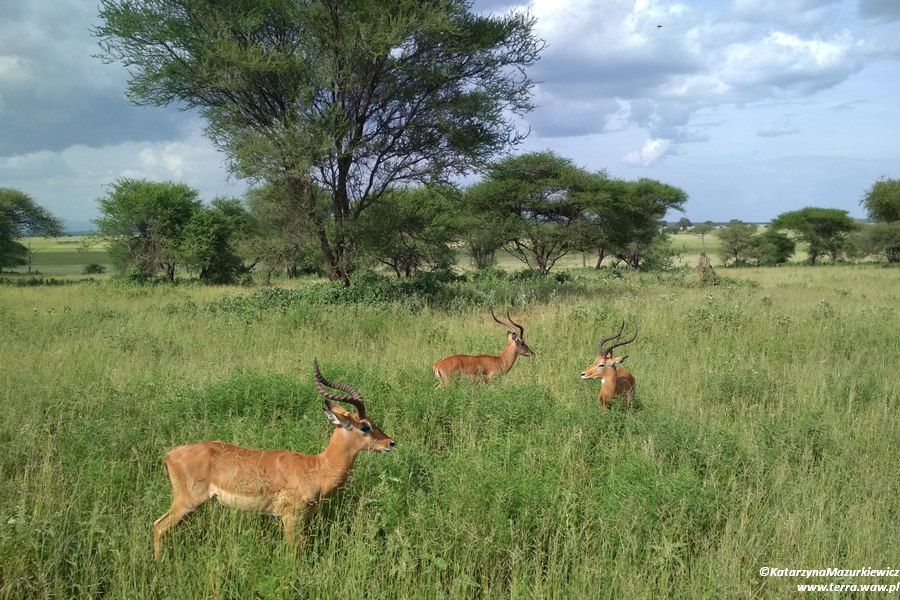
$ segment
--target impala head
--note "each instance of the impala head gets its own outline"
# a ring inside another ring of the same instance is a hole
[[[336,381],[332,382],[324,378],[320,372],[317,361],[314,361],[314,381],[319,394],[323,399],[323,404],[326,416],[335,426],[340,426],[347,432],[357,438],[358,443],[362,449],[379,452],[389,452],[395,447],[395,441],[380,430],[367,416],[363,398],[357,390],[347,384]],[[357,412],[352,413],[339,406],[337,402],[347,403],[355,407]],[[337,394],[328,390],[329,387],[345,392],[350,395]]]
[[[616,368],[624,362],[627,356],[613,356],[613,350],[618,347],[623,346],[632,342],[636,339],[637,333],[637,327],[635,327],[634,333],[630,338],[623,341],[617,341],[623,332],[625,323],[623,322],[618,332],[601,340],[598,345],[598,356],[581,374],[581,379],[599,379],[604,380],[608,377],[614,376]],[[605,346],[610,342],[616,342],[609,346]]]
[[[519,324],[513,321],[510,316],[509,311],[507,311],[507,318],[510,324],[514,326],[518,331],[517,333],[510,325],[498,320],[491,306],[490,311],[493,318],[497,323],[504,326],[508,331],[508,339],[516,344],[516,354],[521,356],[530,357],[534,355],[533,351],[527,344],[524,339],[524,328]]]

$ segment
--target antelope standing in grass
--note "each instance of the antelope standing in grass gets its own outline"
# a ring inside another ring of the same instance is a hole
[[[532,357],[535,353],[524,341],[524,328],[512,320],[508,310],[507,315],[509,323],[517,329],[518,333],[508,324],[504,323],[498,319],[491,307],[490,311],[494,321],[508,329],[507,343],[500,355],[455,355],[447,357],[435,363],[433,367],[433,371],[439,385],[446,383],[455,376],[463,376],[491,381],[497,373],[504,374],[512,368],[518,356]]]
[[[630,372],[620,366],[628,356],[613,357],[613,350],[635,341],[637,334],[637,326],[631,338],[623,341],[618,341],[624,329],[624,320],[618,332],[601,340],[598,345],[598,356],[581,374],[581,379],[601,379],[599,398],[600,407],[601,411],[606,411],[612,399],[616,397],[622,397],[626,404],[630,404],[634,396],[635,380]],[[606,343],[617,341],[609,347],[605,347]]]
[[[290,544],[296,540],[297,528],[320,500],[327,497],[345,482],[360,450],[386,452],[394,449],[395,441],[386,435],[369,420],[362,397],[356,389],[346,384],[325,380],[314,361],[314,379],[318,392],[323,398],[325,416],[336,426],[325,451],[314,456],[283,450],[262,451],[249,449],[217,441],[207,441],[175,447],[166,454],[165,463],[173,495],[172,506],[154,524],[154,557],[157,561],[161,556],[163,535],[181,520],[211,499],[216,497],[222,504],[242,510],[260,512],[281,517],[285,537]],[[356,408],[355,415],[339,406],[337,402],[348,403]],[[333,388],[348,393],[340,396],[326,389]]]

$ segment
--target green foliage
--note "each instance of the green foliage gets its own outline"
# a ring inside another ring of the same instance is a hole
[[[29,258],[29,249],[16,239],[26,236],[41,236],[52,237],[61,235],[61,223],[49,211],[35,203],[33,199],[22,191],[11,188],[0,187],[0,273],[3,268],[19,266],[27,263]]]
[[[249,237],[255,226],[249,214],[237,199],[215,199],[210,208],[202,207],[196,210],[184,228],[183,238],[178,247],[178,259],[190,270],[197,272],[201,281],[216,284],[231,283],[240,275],[247,271],[238,252],[239,240]]]
[[[98,200],[100,216],[95,222],[101,235],[108,240],[110,256],[121,272],[135,271],[145,278],[152,277],[162,270],[169,281],[174,281],[177,257],[184,239],[185,229],[195,213],[201,209],[197,191],[184,184],[169,182],[153,182],[141,179],[120,178],[114,182],[105,196]]]
[[[681,217],[677,223],[677,225],[681,231],[687,231],[694,224],[686,217]]]
[[[796,248],[795,242],[788,236],[774,229],[768,228],[763,232],[755,236],[752,254],[758,265],[771,266],[786,263],[794,253]]]
[[[597,185],[595,178],[566,159],[551,152],[535,152],[507,158],[491,165],[484,180],[468,189],[466,195],[473,219],[487,229],[489,237],[504,244],[507,251],[530,268],[546,276],[559,259],[578,249],[584,231],[581,226],[588,203],[588,191]]]
[[[422,270],[450,270],[456,260],[455,251],[451,246],[458,234],[458,224],[455,213],[458,194],[453,188],[424,187],[402,188],[386,193],[367,213],[360,224],[364,231],[361,242],[367,255],[389,268],[399,277],[408,277]]]
[[[870,219],[880,222],[893,222],[900,221],[900,179],[889,179],[883,178],[874,183],[867,192],[861,203],[865,208]]]
[[[722,228],[716,231],[716,235],[721,241],[720,256],[726,265],[730,262],[735,265],[742,265],[746,263],[750,257],[754,247],[754,241],[755,227],[739,223],[734,223]]]
[[[667,264],[675,254],[674,250],[667,246],[667,239],[660,222],[670,210],[683,210],[683,206],[687,199],[686,193],[679,188],[651,179],[644,178],[636,181],[622,182],[618,188],[622,195],[610,220],[610,232],[605,239],[605,250],[626,263],[631,269],[652,268],[644,264],[647,257],[652,256],[657,266]]]
[[[87,263],[84,267],[81,273],[87,275],[92,274],[101,274],[105,272],[105,267],[97,263]]]
[[[864,256],[883,256],[890,263],[900,262],[900,221],[892,222],[879,222],[862,226],[854,240],[857,254]]]
[[[780,215],[770,224],[771,228],[777,230],[781,229],[793,231],[799,238],[808,244],[807,250],[810,264],[815,264],[821,254],[827,253],[833,261],[837,261],[841,254],[847,250],[848,234],[856,228],[856,224],[846,211],[837,209],[807,207],[799,210],[787,212]]]
[[[286,181],[312,218],[331,277],[347,281],[359,232],[356,220],[387,190],[400,185],[449,177],[467,172],[519,140],[513,117],[529,111],[532,83],[524,71],[537,60],[542,44],[532,33],[533,18],[518,11],[502,16],[475,13],[468,1],[424,2],[362,0],[344,3],[227,0],[213,3],[197,0],[172,3],[149,0],[101,0],[101,25],[95,29],[105,58],[129,66],[128,96],[135,102],[153,105],[177,103],[200,110],[209,123],[208,133],[219,148],[226,152],[237,175],[272,181]],[[331,201],[327,216],[315,215],[316,195],[311,189],[326,189]]]
[[[248,207],[257,227],[246,240],[247,252],[267,267],[265,280],[270,281],[274,271],[282,271],[291,279],[301,274],[320,273],[324,262],[320,245],[314,234],[314,223],[303,203],[284,180],[254,188],[247,195]],[[326,212],[324,205],[327,199],[323,192],[316,203],[321,214]]]
[[[771,227],[758,234],[756,226],[739,223],[732,223],[715,231],[715,235],[721,240],[720,255],[725,265],[742,266],[752,262],[758,265],[772,266],[786,262],[794,253],[796,244],[791,238]]]

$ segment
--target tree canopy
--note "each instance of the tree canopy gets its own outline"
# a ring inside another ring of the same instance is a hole
[[[16,240],[26,236],[39,236],[52,237],[61,235],[62,229],[61,222],[47,210],[39,205],[28,195],[18,189],[0,187],[0,269],[27,264],[28,249]]]
[[[502,240],[507,251],[528,266],[546,275],[559,259],[576,249],[575,225],[582,217],[586,203],[586,195],[592,183],[590,174],[574,165],[570,161],[551,152],[535,152],[507,158],[490,166],[483,181],[471,187],[468,193],[475,211],[486,222],[494,223],[496,239]]]
[[[872,185],[861,202],[865,208],[870,219],[879,222],[889,222],[900,221],[900,179],[881,179]]]
[[[101,235],[110,240],[110,256],[122,272],[133,269],[142,277],[150,277],[162,270],[170,281],[174,280],[176,266],[187,225],[201,207],[198,191],[184,184],[169,182],[154,182],[142,179],[120,178],[111,185],[106,195],[98,200],[100,216],[95,222]]]
[[[530,110],[531,81],[525,70],[537,60],[543,43],[532,34],[533,18],[519,12],[501,16],[475,14],[467,0],[377,0],[296,2],[285,0],[100,0],[101,24],[95,29],[104,59],[123,63],[129,70],[128,97],[136,103],[162,106],[174,103],[199,110],[207,120],[209,137],[229,156],[232,169],[241,177],[284,182],[307,211],[331,277],[347,282],[360,230],[355,225],[361,214],[392,187],[443,181],[472,169],[521,139],[513,118]],[[327,216],[316,213],[317,189],[326,189],[331,201]]]
[[[807,207],[802,209],[783,213],[773,220],[769,227],[776,230],[780,229],[793,231],[799,238],[808,244],[809,263],[814,264],[821,255],[827,253],[833,261],[838,259],[847,248],[848,240],[848,234],[856,228],[856,224],[845,210],[814,207]]]

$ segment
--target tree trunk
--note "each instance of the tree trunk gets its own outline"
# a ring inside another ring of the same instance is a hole
[[[315,210],[315,203],[313,189],[309,180],[304,177],[293,177],[290,182],[297,199],[305,209],[324,258],[327,273],[331,281],[341,281],[345,286],[349,286],[349,277],[346,256],[347,249],[341,237],[341,229],[340,224],[347,217],[346,202],[338,197],[333,199],[335,218],[338,223],[336,239],[332,245],[325,230],[325,225]],[[336,196],[342,195],[340,187]],[[342,194],[346,194],[345,183]]]
[[[600,269],[603,261],[605,257],[605,247],[599,245],[598,249],[598,256],[596,264],[594,269]]]

